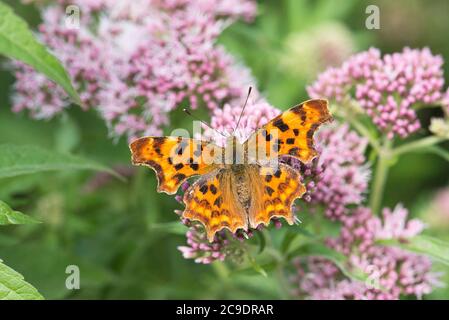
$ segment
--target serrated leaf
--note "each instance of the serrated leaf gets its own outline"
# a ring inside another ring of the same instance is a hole
[[[24,224],[32,224],[39,223],[41,222],[37,220],[18,211],[15,211],[8,206],[7,204],[0,200],[0,225]]]
[[[449,243],[436,238],[424,235],[420,235],[408,239],[399,241],[395,239],[381,240],[378,241],[379,244],[399,247],[405,250],[421,254],[426,255],[439,261],[449,266]]]
[[[36,146],[19,146],[7,144],[2,144],[0,147],[0,178],[12,177],[22,175],[46,171],[65,170],[71,170],[75,169],[82,170],[94,170],[107,172],[121,179],[124,179],[112,170],[104,166],[93,161],[69,154],[52,152]]]
[[[62,87],[75,103],[81,105],[82,103],[76,91],[73,87],[71,81],[67,72],[56,57],[49,53],[45,46],[36,40],[25,21],[21,18],[14,14],[13,10],[4,3],[0,2],[0,53],[10,58],[19,60],[31,66],[37,71],[42,73]]]
[[[44,299],[42,295],[32,285],[25,281],[23,276],[19,273],[2,263],[2,260],[0,260],[0,300],[42,300]]]

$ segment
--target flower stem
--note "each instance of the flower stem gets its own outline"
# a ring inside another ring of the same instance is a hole
[[[276,269],[276,276],[279,288],[279,292],[281,300],[282,299],[288,299],[290,298],[289,289],[289,283],[285,274],[284,266],[283,265],[279,265]]]
[[[392,157],[397,157],[406,153],[422,150],[444,141],[444,138],[433,136],[431,136],[402,145],[393,149],[389,140],[385,140],[378,153],[378,158],[375,173],[375,178],[371,189],[370,208],[374,214],[378,214],[380,210],[385,185]]]
[[[358,120],[356,114],[355,116],[352,112],[342,111],[336,111],[335,114],[342,119],[347,122],[361,135],[367,139],[369,143],[372,147],[377,153],[379,152],[381,147],[379,142],[378,141],[376,136],[372,134],[368,128],[360,121]],[[342,107],[338,107],[337,110],[344,110],[346,109]]]
[[[417,151],[421,149],[426,149],[424,148],[429,147],[444,141],[445,139],[441,137],[434,136],[430,136],[425,138],[421,139],[405,144],[402,145],[398,147],[393,150],[393,155],[397,156],[406,153],[414,151]]]
[[[358,133],[365,137],[376,152],[379,152],[380,148],[380,146],[377,140],[362,123],[358,122],[355,118],[349,117],[349,122],[353,127],[355,129],[359,132]]]
[[[268,230],[263,230],[266,237],[267,242],[267,246],[265,250],[273,257],[277,265],[274,273],[277,282],[280,299],[290,299],[290,294],[289,283],[284,271],[285,265],[285,256],[281,254],[281,252],[274,247],[271,235]]]
[[[375,214],[379,214],[383,196],[383,195],[390,164],[391,156],[391,144],[387,139],[378,154],[378,158],[375,171],[375,177],[371,188],[370,207],[374,215]]]

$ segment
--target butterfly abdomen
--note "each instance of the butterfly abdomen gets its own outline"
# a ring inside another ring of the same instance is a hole
[[[241,164],[235,164],[230,166],[233,173],[235,191],[237,195],[237,199],[247,214],[251,205],[251,196],[250,187],[248,184],[248,180],[245,169],[245,165]]]

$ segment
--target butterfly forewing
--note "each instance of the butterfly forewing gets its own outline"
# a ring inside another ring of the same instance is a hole
[[[130,145],[132,156],[132,164],[148,166],[155,171],[158,178],[158,192],[164,192],[170,194],[176,193],[181,183],[190,177],[197,175],[201,175],[210,172],[216,168],[216,164],[214,158],[221,148],[207,142],[181,137],[143,137],[132,142]]]
[[[256,131],[245,143],[245,149],[249,150],[249,157],[254,161],[261,163],[271,162],[281,156],[286,155],[295,157],[305,163],[310,162],[317,154],[313,144],[313,135],[320,125],[331,119],[326,100],[310,100],[296,106],[286,111],[273,119],[261,128]]]

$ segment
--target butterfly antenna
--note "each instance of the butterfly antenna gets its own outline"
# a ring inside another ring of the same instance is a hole
[[[191,111],[185,108],[183,110],[186,114],[190,116],[196,120],[199,121],[206,126],[211,129],[218,133],[227,138],[227,136],[223,133],[211,127],[209,124],[202,120],[198,118],[198,117],[191,113]]]
[[[235,132],[239,126],[239,124],[243,115],[243,113],[245,109],[250,95],[252,90],[252,89],[251,85],[248,90],[248,93],[243,107],[240,114],[236,125],[233,131],[233,136]]]

